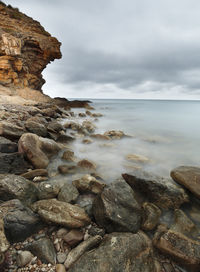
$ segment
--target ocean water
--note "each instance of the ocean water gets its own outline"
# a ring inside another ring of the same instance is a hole
[[[106,141],[94,139],[93,144],[84,145],[81,138],[74,142],[72,145],[73,150],[78,158],[86,158],[94,161],[97,165],[97,171],[103,178],[109,182],[126,172],[131,172],[138,168],[164,176],[169,176],[170,171],[175,167],[182,165],[187,165],[200,166],[200,101],[184,101],[138,100],[116,100],[101,99],[97,100],[92,100],[95,111],[103,114],[103,117],[98,118],[98,121],[89,118],[96,126],[96,133],[103,133],[109,130],[121,130],[130,137],[126,137],[119,140]],[[131,160],[127,160],[127,155],[131,154],[145,156],[148,160],[143,162]],[[75,120],[80,123],[86,119],[76,117]],[[83,112],[85,111],[77,108],[76,112]]]

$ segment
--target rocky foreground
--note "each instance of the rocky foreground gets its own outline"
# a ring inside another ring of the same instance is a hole
[[[59,272],[104,271],[135,271],[157,272],[186,271],[200,271],[200,244],[199,235],[200,219],[199,215],[200,207],[199,196],[200,168],[196,167],[182,166],[171,171],[171,178],[164,178],[139,170],[129,173],[123,173],[121,177],[109,184],[97,174],[98,165],[86,158],[81,160],[76,155],[71,148],[71,141],[82,138],[83,144],[89,144],[93,141],[107,142],[112,141],[117,141],[126,136],[122,131],[108,131],[103,134],[95,134],[95,128],[94,121],[102,115],[93,111],[91,106],[86,102],[72,102],[71,106],[85,106],[85,110],[75,114],[68,101],[56,99],[53,103],[44,103],[21,106],[1,103],[0,110],[0,220],[0,271],[55,271]],[[58,162],[56,171],[52,172],[50,167],[52,159]],[[83,122],[76,122],[71,119],[77,115]],[[132,155],[136,160],[141,161],[140,157]],[[78,173],[80,178],[75,178]]]

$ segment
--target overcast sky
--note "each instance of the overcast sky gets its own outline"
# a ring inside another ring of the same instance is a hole
[[[5,2],[19,8],[23,12],[37,20],[44,26],[46,30],[62,42],[61,50],[63,55],[62,59],[52,62],[43,73],[46,83],[43,88],[44,92],[52,96],[61,96],[69,98],[142,98],[185,99],[200,99],[200,1],[194,0],[95,0],[6,0]]]

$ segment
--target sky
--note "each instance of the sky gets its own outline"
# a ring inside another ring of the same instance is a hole
[[[99,98],[148,99],[200,99],[200,1],[194,0],[104,0],[97,1],[90,0],[4,0],[4,2],[18,8],[23,12],[39,21],[51,35],[55,36],[62,44],[61,49],[63,58],[50,63],[43,73],[46,83],[43,87],[43,91],[53,97],[59,96],[69,98]]]

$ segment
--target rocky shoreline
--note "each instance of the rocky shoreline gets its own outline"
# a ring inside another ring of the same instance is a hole
[[[58,107],[56,103],[44,103],[20,106],[11,104],[1,104],[0,109],[0,154],[1,164],[0,173],[0,271],[55,271],[59,272],[68,271],[72,272],[89,271],[147,271],[151,272],[190,271],[200,271],[200,247],[199,232],[200,222],[199,211],[200,207],[199,196],[200,168],[183,166],[172,170],[170,178],[163,178],[137,169],[131,173],[123,173],[121,177],[109,184],[98,175],[98,165],[86,158],[81,160],[76,155],[71,148],[71,142],[81,137],[84,144],[88,144],[92,141],[118,141],[127,135],[121,131],[109,131],[102,134],[95,134],[95,126],[93,121],[101,117],[101,113],[96,113],[88,102],[72,102],[71,107],[84,106],[83,110],[77,113],[71,110],[69,101],[62,102]],[[52,160],[58,160],[57,170],[52,172],[50,168]],[[78,116],[83,121],[78,123],[71,120],[71,116]],[[80,178],[75,178],[77,173]]]

